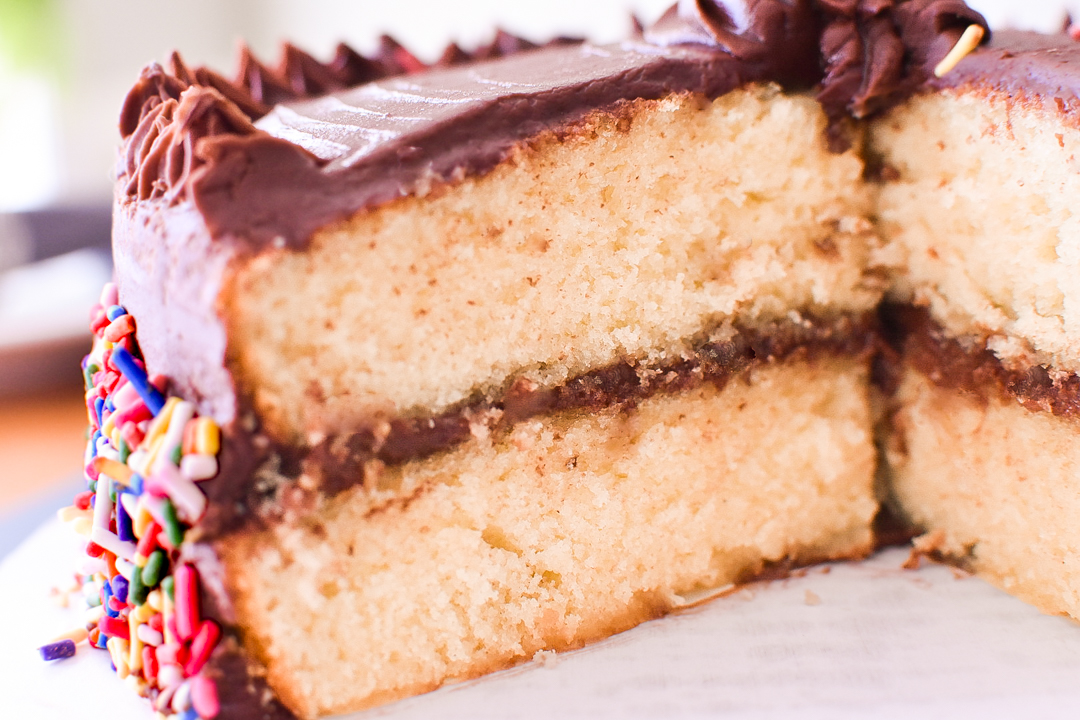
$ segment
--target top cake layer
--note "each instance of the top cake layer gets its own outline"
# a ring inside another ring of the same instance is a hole
[[[872,152],[888,167],[890,176],[877,193],[878,230],[906,254],[905,270],[895,277],[893,295],[899,301],[928,305],[934,317],[952,336],[984,344],[1014,372],[1040,366],[1054,374],[1080,372],[1080,220],[1073,200],[1080,191],[1076,151],[1080,144],[1080,44],[1067,37],[1004,31],[996,34],[991,44],[967,58],[939,84],[939,92],[923,94],[875,124],[871,137]]]
[[[871,312],[881,297],[884,273],[870,228],[868,194],[860,181],[863,166],[855,152],[830,153],[823,142],[826,120],[813,99],[758,86],[736,90],[708,103],[699,96],[627,103],[617,114],[598,114],[566,137],[537,138],[488,174],[421,197],[406,198],[316,231],[303,251],[268,251],[235,273],[222,299],[229,328],[231,368],[263,421],[263,429],[292,443],[347,433],[402,417],[423,418],[447,412],[464,402],[493,401],[518,382],[551,389],[598,368],[629,361],[644,375],[678,362],[699,343],[797,314],[825,319]]]

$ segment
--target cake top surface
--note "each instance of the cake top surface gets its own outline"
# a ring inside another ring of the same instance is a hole
[[[492,45],[470,55],[451,45],[435,68],[428,68],[389,39],[373,59],[340,47],[332,62],[324,64],[287,45],[278,68],[272,71],[245,52],[239,76],[233,83],[206,69],[189,70],[175,54],[170,73],[155,65],[147,69],[129,95],[120,122],[126,145],[119,172],[121,201],[192,199],[214,237],[241,238],[258,246],[273,242],[301,246],[318,227],[440,181],[487,171],[520,143],[547,130],[565,132],[597,110],[611,110],[624,101],[689,91],[713,98],[751,82],[776,82],[788,89],[813,90],[831,120],[829,142],[844,148],[846,117],[862,117],[890,107],[926,83],[932,69],[971,24],[986,26],[983,18],[959,0],[681,0],[655,23],[624,43],[605,46],[556,44],[542,49],[502,34]]]
[[[1049,35],[1025,31],[1004,30],[995,32],[991,41],[977,52],[973,53],[951,73],[933,84],[953,86],[973,85],[1018,96],[1040,96],[1050,99],[1058,99],[1066,105],[1074,105],[1080,98],[1080,43],[1065,34]]]
[[[676,85],[697,85],[715,92],[739,82],[738,68],[725,57],[728,67],[715,67],[715,53],[692,48],[661,49],[642,43],[602,46],[584,44],[523,52],[510,57],[387,79],[314,99],[277,105],[255,126],[276,137],[296,143],[327,164],[322,169],[327,172],[342,171],[386,151],[399,151],[405,145],[415,148],[434,135],[455,134],[471,153],[487,140],[485,130],[501,129],[512,116],[515,125],[527,124],[514,133],[536,134],[550,126],[549,116],[568,102],[577,104],[581,95],[615,96],[627,93],[602,87],[613,81],[631,86],[633,92],[654,95]],[[656,72],[652,68],[698,75],[676,79]],[[701,71],[706,68],[717,70],[715,77],[705,77]]]

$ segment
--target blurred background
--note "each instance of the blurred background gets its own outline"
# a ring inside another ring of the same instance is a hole
[[[111,271],[108,254],[113,160],[118,141],[117,114],[126,92],[147,62],[163,62],[173,48],[181,51],[190,66],[207,64],[231,78],[239,44],[245,40],[265,63],[276,64],[278,43],[287,39],[321,59],[329,59],[336,43],[343,40],[362,52],[373,52],[382,33],[390,34],[424,60],[435,60],[450,40],[467,48],[490,42],[496,27],[539,41],[558,35],[576,35],[602,41],[615,41],[629,32],[631,12],[651,23],[675,0],[547,0],[541,4],[503,0],[215,0],[0,0],[0,458],[0,558],[5,552],[4,538],[20,537],[37,523],[53,492],[63,502],[78,483],[85,421],[77,362],[88,346],[87,313]],[[967,0],[997,27],[1013,26],[1052,31],[1060,29],[1070,8],[1080,19],[1080,0]]]

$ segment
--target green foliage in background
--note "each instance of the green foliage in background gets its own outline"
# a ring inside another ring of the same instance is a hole
[[[60,25],[57,0],[0,0],[0,64],[8,65],[16,69],[58,72],[61,66],[61,45],[59,41]]]

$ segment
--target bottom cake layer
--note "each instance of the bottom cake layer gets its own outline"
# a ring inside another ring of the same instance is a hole
[[[908,368],[896,396],[900,409],[893,417],[893,435],[888,454],[894,497],[902,513],[933,539],[928,549],[968,568],[1007,591],[1048,612],[1080,618],[1080,440],[1080,421],[1026,408],[990,387],[984,398],[962,390],[934,385],[924,374]]]
[[[237,533],[218,542],[245,644],[266,667],[268,684],[291,709],[304,719],[359,709],[529,660],[539,650],[572,648],[611,635],[684,604],[698,592],[752,579],[771,568],[867,554],[872,546],[871,523],[877,508],[873,485],[875,464],[866,359],[827,358],[762,365],[719,388],[709,384],[675,394],[653,396],[629,408],[555,414],[521,423],[506,433],[477,438],[460,448],[386,470],[379,487],[414,488],[393,501],[373,506],[370,487],[344,492],[315,514],[256,534]]]

